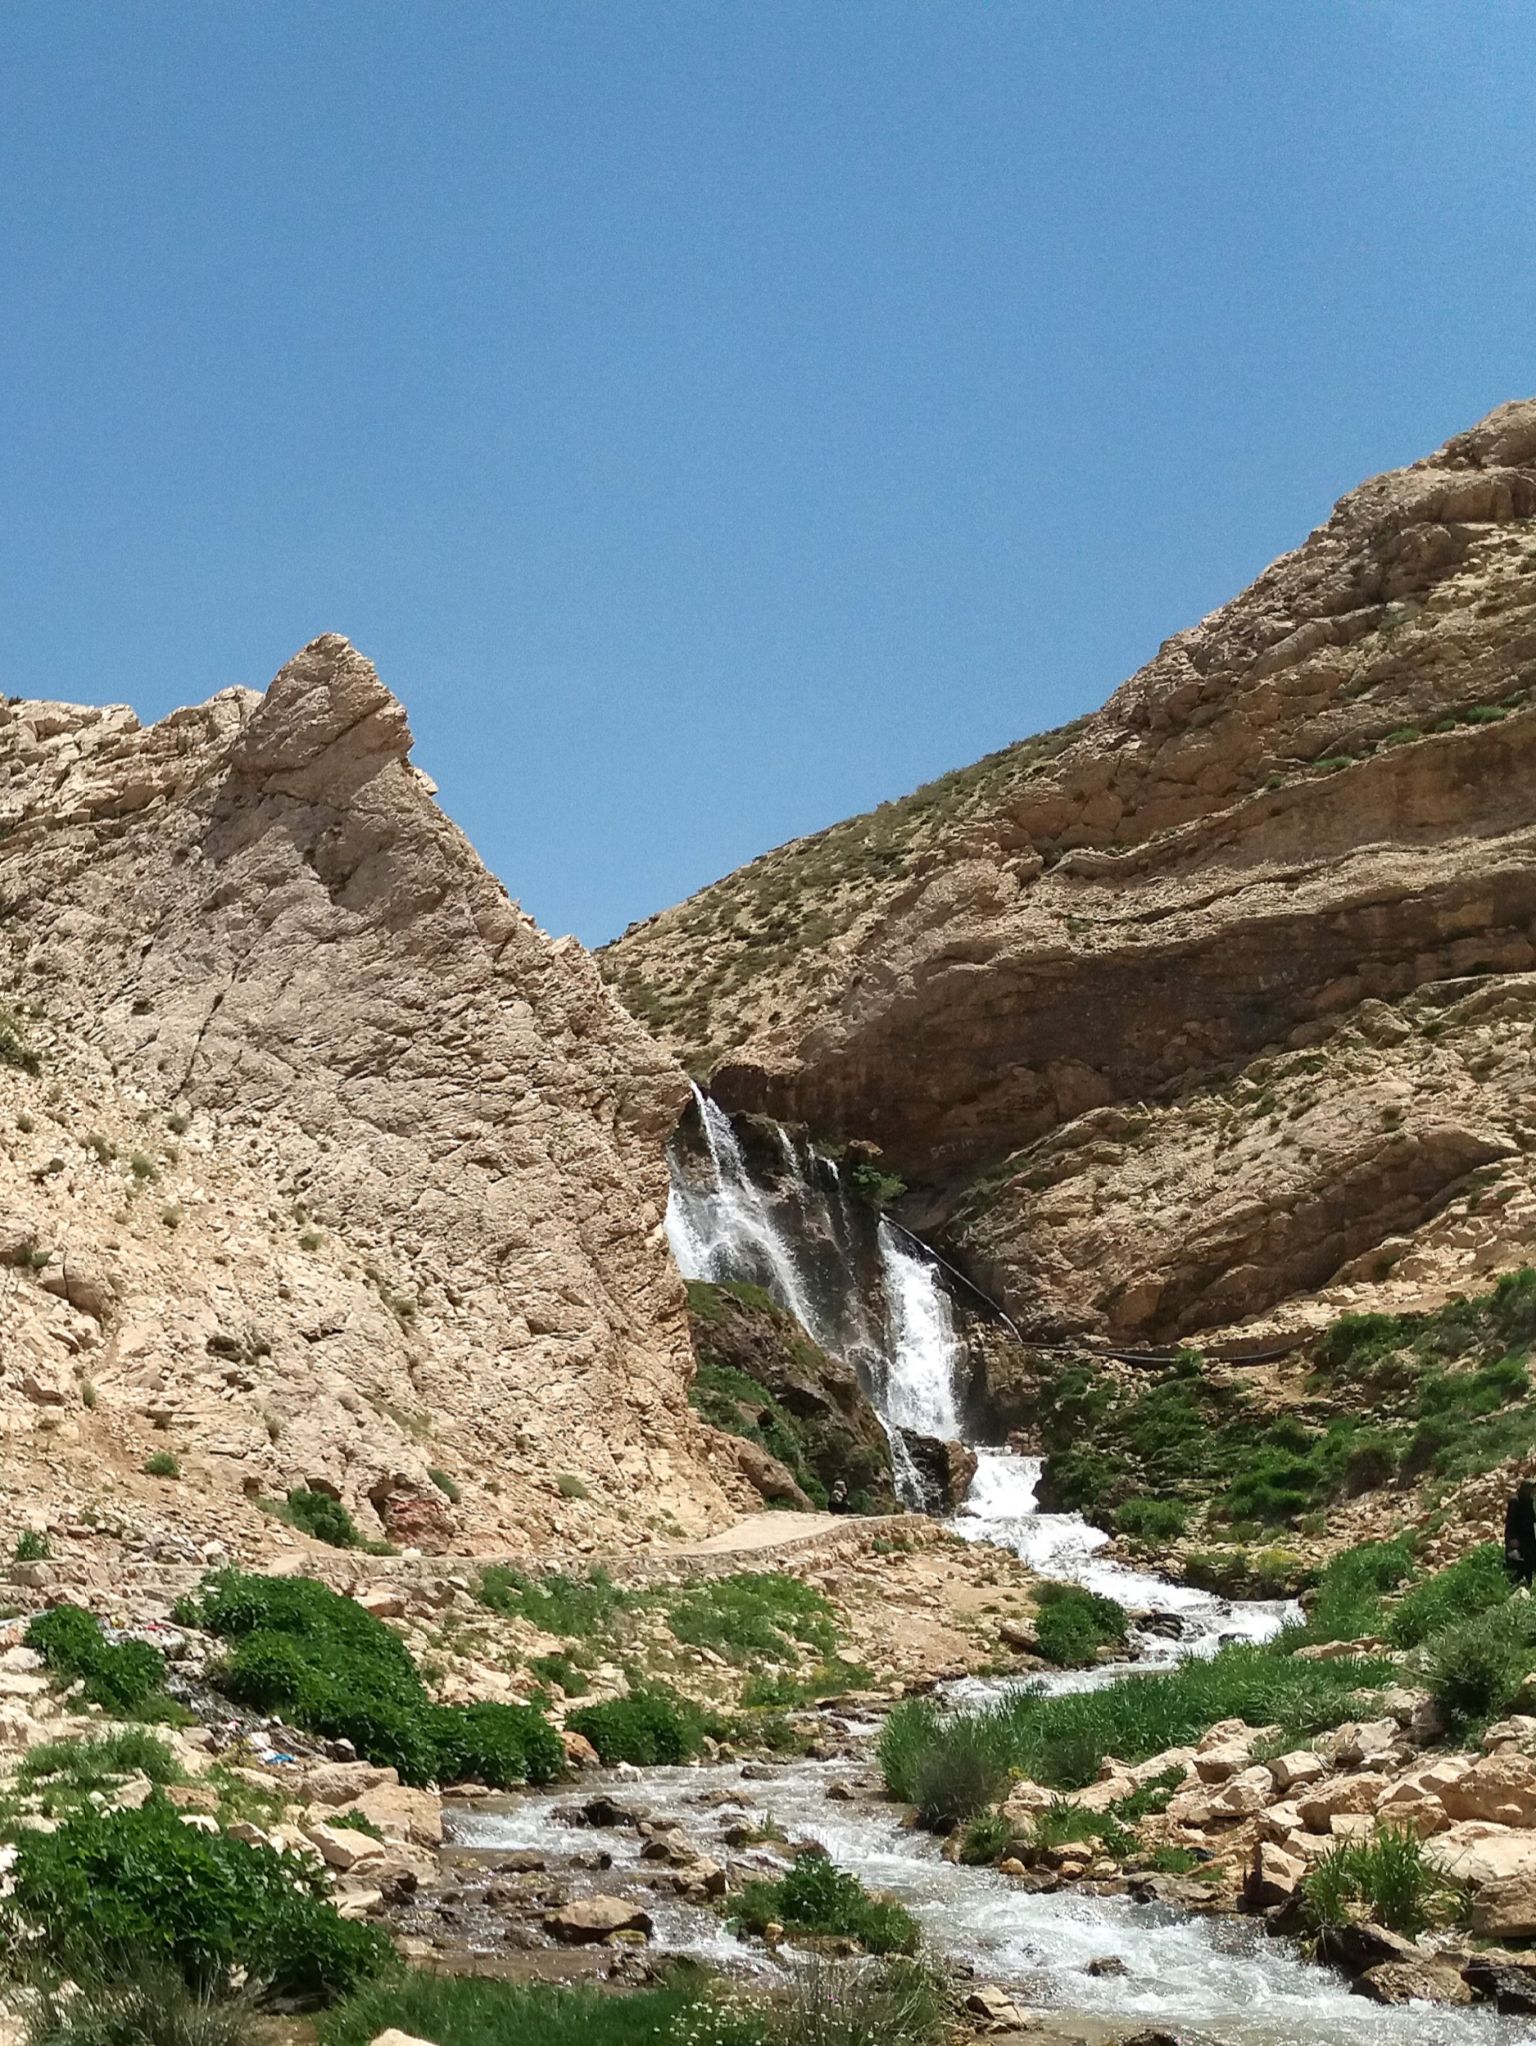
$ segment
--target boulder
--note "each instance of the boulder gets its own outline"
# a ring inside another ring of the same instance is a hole
[[[1504,1957],[1488,1955],[1475,1957],[1462,1970],[1463,1979],[1478,2000],[1491,2003],[1503,2015],[1536,2015],[1536,1963],[1523,1962]]]
[[[1286,1796],[1319,1781],[1327,1774],[1327,1766],[1321,1757],[1313,1751],[1304,1749],[1289,1752],[1275,1759],[1268,1765],[1275,1789]]]
[[[1483,1734],[1481,1745],[1485,1752],[1512,1746],[1527,1750],[1536,1745],[1536,1716],[1516,1714],[1493,1724]]]
[[[1444,2005],[1468,2004],[1473,2001],[1473,1993],[1456,1969],[1447,1964],[1424,1958],[1384,1962],[1368,1969],[1352,1983],[1352,1992],[1382,2004],[1426,2003]]]
[[[381,1853],[381,1842],[355,1827],[339,1826],[324,1821],[305,1824],[302,1829],[305,1838],[321,1856],[328,1866],[343,1873],[353,1870],[361,1863],[377,1860]]]
[[[1459,1821],[1431,1839],[1425,1847],[1430,1858],[1446,1872],[1481,1889],[1489,1885],[1497,1885],[1516,1878],[1536,1880],[1536,1832],[1518,1830],[1483,1821]]]
[[[1212,1785],[1221,1784],[1247,1767],[1250,1749],[1247,1743],[1233,1742],[1195,1752],[1192,1765],[1200,1781]]]
[[[644,1908],[628,1899],[600,1895],[570,1901],[545,1913],[543,1921],[545,1928],[556,1939],[569,1945],[599,1942],[621,1933],[637,1933],[648,1936],[654,1923]]]
[[[1243,1899],[1249,1910],[1263,1910],[1289,1902],[1306,1871],[1306,1863],[1273,1842],[1262,1841],[1256,1844],[1244,1886]]]
[[[993,1984],[985,1984],[972,1989],[966,1996],[965,2009],[973,2015],[983,2019],[990,2029],[1016,2030],[1026,2023],[1024,2014],[1004,1990]]]
[[[1380,1774],[1359,1774],[1334,1778],[1309,1790],[1297,1802],[1303,1826],[1309,1831],[1323,1833],[1330,1831],[1333,1818],[1337,1815],[1371,1813],[1388,1780]]]
[[[1480,1759],[1439,1793],[1441,1803],[1452,1820],[1482,1820],[1523,1829],[1536,1825],[1536,1760],[1514,1747],[1502,1747]]]
[[[899,1433],[932,1507],[939,1511],[953,1511],[959,1508],[968,1494],[978,1466],[978,1460],[974,1451],[962,1443],[934,1438],[901,1428]]]
[[[1528,1871],[1513,1874],[1484,1884],[1475,1894],[1471,1917],[1472,1930],[1480,1937],[1494,1939],[1526,1939],[1536,1935],[1536,1866]]]
[[[1233,1776],[1214,1794],[1210,1802],[1211,1815],[1216,1819],[1250,1816],[1264,1809],[1273,1797],[1273,1787],[1268,1767],[1256,1765]]]
[[[306,1768],[295,1786],[296,1795],[306,1802],[330,1805],[347,1804],[363,1794],[385,1785],[398,1785],[398,1773],[392,1768],[360,1761],[320,1763]]]

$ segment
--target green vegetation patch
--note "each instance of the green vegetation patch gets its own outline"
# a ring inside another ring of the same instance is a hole
[[[739,1892],[731,1922],[742,1930],[761,1934],[772,1922],[782,1925],[787,1933],[848,1937],[858,1940],[868,1954],[913,1954],[920,1936],[915,1918],[899,1903],[873,1897],[854,1874],[841,1870],[821,1853],[803,1853],[781,1881],[749,1883]]]
[[[491,1565],[482,1572],[478,1588],[479,1601],[490,1610],[506,1617],[521,1618],[546,1633],[585,1641],[603,1632],[616,1614],[635,1602],[634,1595],[620,1590],[601,1569],[584,1578],[557,1572],[529,1574],[507,1565]]]
[[[590,1741],[605,1766],[627,1763],[642,1767],[682,1764],[699,1752],[705,1738],[718,1724],[713,1716],[664,1685],[634,1686],[625,1696],[568,1713],[566,1727]]]
[[[383,2031],[394,2029],[441,2046],[652,2046],[669,2035],[698,1999],[700,1984],[683,1976],[676,1984],[618,1995],[588,1988],[553,1988],[542,1984],[516,1985],[496,1980],[410,1971],[357,1992],[324,2015],[318,2027],[319,2046],[366,2046]]]
[[[51,1673],[68,1682],[79,1681],[83,1698],[120,1718],[144,1720],[176,1719],[183,1716],[165,1691],[166,1664],[158,1650],[134,1639],[110,1643],[96,1618],[79,1606],[63,1603],[34,1618],[26,1631],[25,1643],[40,1654]]]
[[[1070,1584],[1046,1582],[1037,1591],[1036,1639],[1039,1652],[1048,1660],[1062,1667],[1080,1666],[1094,1662],[1102,1648],[1125,1644],[1129,1621],[1124,1607],[1114,1600]]]
[[[1214,1375],[1194,1351],[1125,1380],[1081,1359],[1036,1358],[1034,1413],[1047,1457],[1045,1496],[1053,1508],[1085,1513],[1139,1539],[1170,1540],[1174,1515],[1207,1503],[1215,1519],[1258,1527],[1283,1527],[1324,1506],[1391,1483],[1425,1479],[1451,1484],[1536,1449],[1536,1401],[1531,1400],[1530,1357],[1536,1338],[1536,1270],[1506,1274],[1489,1293],[1419,1315],[1350,1315],[1332,1325],[1315,1347],[1306,1403],[1283,1413],[1267,1412],[1240,1381]]]
[[[795,1662],[805,1647],[829,1655],[838,1643],[832,1609],[821,1593],[793,1578],[770,1573],[740,1573],[687,1588],[672,1602],[667,1621],[678,1641],[719,1652],[738,1664],[765,1658]]]
[[[1363,1916],[1409,1938],[1464,1918],[1468,1892],[1428,1857],[1420,1840],[1409,1830],[1379,1823],[1368,1838],[1343,1844],[1325,1855],[1300,1882],[1301,1896],[1312,1924],[1323,1933],[1348,1925]]]
[[[326,1878],[308,1857],[276,1852],[183,1824],[179,1813],[157,1794],[137,1811],[80,1811],[52,1833],[25,1832],[19,1840],[10,1896],[0,1906],[0,1932],[75,1981],[122,1981],[160,1969],[204,1995],[227,1994],[238,1981],[263,1995],[323,1999],[349,1992],[390,1965],[393,1950],[381,1930],[342,1919],[323,1895]]]
[[[207,1579],[197,1604],[197,1622],[232,1645],[215,1678],[227,1695],[259,1711],[279,1713],[295,1725],[332,1739],[348,1739],[362,1758],[396,1768],[408,1784],[478,1780],[495,1787],[548,1781],[561,1771],[564,1756],[558,1734],[536,1707],[483,1702],[453,1707],[434,1705],[402,1638],[352,1600],[309,1578],[272,1578],[224,1570]]]
[[[920,1804],[926,1773],[946,1751],[965,1746],[1002,1781],[1019,1774],[1050,1787],[1079,1790],[1096,1780],[1106,1757],[1136,1763],[1174,1746],[1193,1745],[1210,1726],[1225,1718],[1240,1718],[1252,1725],[1276,1724],[1300,1741],[1358,1714],[1361,1690],[1393,1683],[1396,1666],[1384,1658],[1298,1661],[1276,1645],[1232,1644],[1207,1660],[1191,1660],[1164,1674],[1125,1677],[1096,1691],[1052,1697],[1023,1688],[995,1704],[950,1716],[928,1699],[908,1700],[893,1710],[882,1733],[878,1752],[887,1785],[898,1796]]]

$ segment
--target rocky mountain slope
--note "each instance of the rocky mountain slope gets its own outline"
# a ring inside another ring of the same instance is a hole
[[[825,1140],[873,1139],[910,1188],[904,1208],[1035,1330],[1164,1342],[1254,1319],[1322,1316],[1369,1294],[1392,1306],[1433,1300],[1474,1271],[1529,1259],[1536,1236],[1532,1033],[1536,1011],[1536,400],[1508,405],[1425,460],[1362,485],[1311,536],[1228,605],[1166,644],[1094,717],[1012,748],[869,815],[782,848],[623,936],[602,961],[617,991],[729,1105],[800,1121]]]
[[[665,1248],[665,1141],[688,1091],[681,1070],[613,1000],[575,941],[551,942],[509,899],[433,801],[400,706],[346,641],[327,635],[302,650],[262,696],[234,689],[143,730],[129,710],[18,702],[0,706],[0,1417],[8,1441],[6,1478],[34,1517],[66,1505],[238,1540],[292,1541],[252,1500],[307,1486],[342,1496],[366,1535],[458,1549],[618,1543],[720,1523],[745,1490],[732,1462],[687,1405],[693,1367],[683,1290]],[[142,1474],[156,1449],[176,1460],[179,1479]]]

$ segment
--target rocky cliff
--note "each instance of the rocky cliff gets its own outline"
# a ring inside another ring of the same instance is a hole
[[[616,989],[731,1105],[801,1121],[828,1140],[873,1139],[911,1188],[905,1209],[1036,1329],[1165,1341],[1267,1315],[1330,1311],[1370,1291],[1406,1305],[1531,1251],[1536,1232],[1530,1158],[1536,1116],[1531,1055],[1536,979],[1536,401],[1507,405],[1429,458],[1352,491],[1324,525],[1223,609],[1172,640],[1092,718],[1003,752],[876,812],[783,848],[623,936],[603,960]]]
[[[605,1545],[722,1519],[740,1482],[686,1402],[693,1367],[683,1291],[665,1249],[665,1140],[688,1090],[679,1066],[610,997],[580,946],[548,939],[489,876],[412,764],[404,711],[347,641],[327,635],[302,650],[262,696],[234,689],[143,730],[130,711],[20,702],[0,706],[0,1410],[10,1481],[34,1500],[63,1500],[238,1539],[291,1539],[251,1501],[305,1485],[342,1496],[365,1533],[433,1547],[503,1548],[602,1535]],[[155,1449],[176,1460],[179,1479],[141,1475]]]

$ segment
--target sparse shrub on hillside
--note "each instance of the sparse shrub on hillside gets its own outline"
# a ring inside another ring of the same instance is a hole
[[[620,1590],[601,1569],[584,1578],[551,1571],[534,1576],[507,1565],[489,1565],[481,1573],[477,1594],[481,1604],[504,1616],[523,1618],[545,1633],[586,1640],[602,1632],[614,1616],[633,1601],[633,1595]]]
[[[428,1475],[433,1484],[454,1504],[460,1503],[461,1493],[460,1487],[448,1473],[437,1467],[429,1468]]]
[[[304,1533],[337,1548],[358,1548],[364,1546],[363,1536],[345,1505],[327,1494],[303,1486],[290,1489],[282,1502],[266,1501],[268,1509]]]
[[[51,1554],[51,1548],[46,1534],[37,1529],[26,1529],[21,1532],[14,1545],[12,1553],[13,1560],[17,1562],[28,1562],[48,1560]]]
[[[556,1480],[557,1488],[562,1497],[568,1499],[585,1500],[590,1497],[590,1489],[581,1477],[572,1473],[560,1473]]]
[[[556,1685],[567,1698],[582,1696],[591,1689],[589,1676],[564,1652],[531,1657],[528,1665],[531,1672],[544,1683]]]
[[[682,1643],[710,1648],[739,1663],[763,1657],[793,1661],[805,1646],[828,1655],[836,1648],[837,1637],[830,1605],[819,1592],[786,1574],[739,1573],[686,1588],[673,1602],[667,1619],[672,1633]]]
[[[1512,1707],[1529,1672],[1536,1666],[1536,1608],[1529,1599],[1511,1600],[1430,1636],[1423,1649],[1423,1678],[1452,1732],[1465,1732],[1490,1719],[1501,1716]]]
[[[1415,1648],[1442,1631],[1507,1602],[1512,1590],[1501,1547],[1492,1543],[1480,1545],[1454,1563],[1409,1588],[1393,1610],[1387,1623],[1388,1636],[1396,1648]]]
[[[29,1043],[19,1019],[9,1007],[0,1003],[0,1065],[8,1065],[29,1073],[37,1073],[40,1062],[38,1056]]]
[[[180,1465],[175,1455],[167,1450],[157,1450],[147,1458],[143,1467],[145,1474],[151,1477],[165,1479],[175,1479],[180,1477]]]

